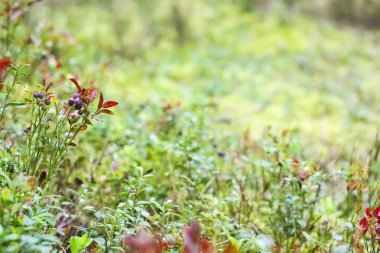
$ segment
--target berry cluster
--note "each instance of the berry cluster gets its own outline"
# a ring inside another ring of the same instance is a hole
[[[45,98],[46,94],[42,92],[38,92],[36,90],[33,94],[33,97],[38,100],[41,100]],[[51,103],[51,99],[49,97],[46,97],[45,101],[44,99],[44,103],[47,105],[50,105]],[[39,101],[39,105],[40,103],[42,101]]]
[[[73,96],[68,99],[68,105],[71,107],[75,105],[75,109],[78,110],[78,115],[82,115],[83,113],[82,106],[83,108],[82,95],[79,93],[75,93]]]

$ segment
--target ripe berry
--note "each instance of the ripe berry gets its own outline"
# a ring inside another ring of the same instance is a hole
[[[223,151],[218,151],[217,153],[218,157],[222,158],[226,156],[226,153]]]
[[[78,110],[78,115],[82,115],[83,113],[83,111],[82,110]]]
[[[39,94],[36,90],[33,94],[34,99],[35,98],[38,98],[39,96]]]
[[[73,96],[74,99],[78,99],[77,98],[81,99],[81,94],[79,93],[75,93]]]
[[[26,133],[26,135],[29,131],[30,129],[31,128],[28,127],[24,128],[24,133]]]
[[[48,97],[45,101],[46,106],[47,105],[50,105],[51,103],[51,101]]]
[[[81,98],[77,97],[79,98],[74,98],[75,105],[76,104],[80,104],[82,102]]]
[[[74,104],[74,99],[73,98],[69,98],[68,100],[68,104],[69,106],[73,106]]]
[[[44,98],[45,94],[46,93],[39,93],[38,96],[38,98]]]
[[[80,110],[82,107],[82,103],[76,103],[75,105],[75,109]]]

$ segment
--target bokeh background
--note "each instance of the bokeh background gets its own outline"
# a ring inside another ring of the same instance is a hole
[[[128,129],[128,107],[146,103],[159,104],[177,101],[185,107],[200,106],[212,106],[214,130],[239,137],[248,127],[255,138],[269,125],[283,129],[292,129],[305,149],[305,154],[327,159],[365,154],[377,143],[376,134],[380,125],[380,65],[379,56],[380,0],[327,0],[323,1],[291,0],[154,0],[50,0],[43,1],[33,8],[27,24],[35,30],[42,26],[51,26],[54,33],[62,35],[63,44],[59,57],[70,63],[76,73],[86,80],[95,80],[108,96],[122,103],[117,112],[118,116],[107,122],[109,133],[117,136]]]

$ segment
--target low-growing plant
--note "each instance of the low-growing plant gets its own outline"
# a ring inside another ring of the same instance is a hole
[[[33,92],[33,98],[27,100],[27,104],[31,106],[31,124],[24,129],[27,140],[23,161],[23,172],[38,177],[40,186],[44,187],[56,174],[65,154],[69,147],[76,147],[75,141],[81,131],[85,131],[88,127],[92,125],[92,120],[99,120],[98,115],[103,113],[108,114],[114,114],[108,108],[115,106],[119,103],[112,101],[105,102],[101,92],[97,108],[91,108],[91,103],[95,100],[96,94],[95,88],[82,88],[76,79],[72,78],[71,80],[77,88],[77,92],[67,100],[67,103],[61,101],[57,95],[50,92],[53,83],[38,85],[37,90]]]

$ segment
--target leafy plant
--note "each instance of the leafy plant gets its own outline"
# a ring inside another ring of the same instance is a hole
[[[85,251],[88,246],[92,243],[93,239],[89,238],[88,238],[86,234],[84,234],[80,237],[76,236],[71,237],[70,242],[70,249],[72,253],[79,253]]]

